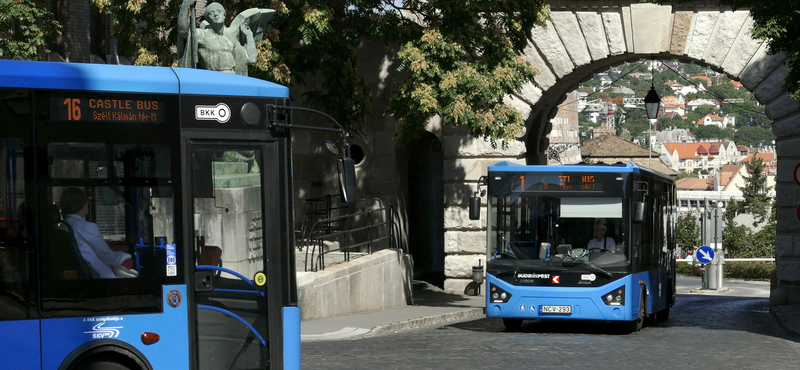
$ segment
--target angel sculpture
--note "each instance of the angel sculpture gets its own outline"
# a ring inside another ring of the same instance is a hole
[[[261,39],[267,24],[275,14],[275,10],[254,8],[248,9],[237,15],[232,22],[230,27],[225,26],[226,11],[222,5],[216,2],[210,4],[205,8],[204,21],[196,27],[195,6],[197,0],[184,0],[180,10],[178,22],[179,39],[178,43],[179,67],[199,68],[243,75],[248,75],[248,64],[256,63],[256,54],[255,41]]]

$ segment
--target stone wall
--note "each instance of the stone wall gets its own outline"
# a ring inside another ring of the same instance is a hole
[[[486,249],[486,204],[488,197],[482,197],[481,219],[476,221],[468,219],[468,200],[477,189],[480,177],[486,175],[488,166],[501,161],[508,161],[524,164],[525,145],[520,141],[510,142],[505,149],[498,143],[498,147],[492,147],[490,143],[479,138],[474,138],[463,128],[454,128],[444,127],[443,132],[444,167],[443,172],[445,199],[444,222],[445,274],[444,291],[462,294],[468,283],[472,281],[472,267],[477,266],[480,259],[480,265],[485,265]]]
[[[297,277],[298,293],[298,302],[303,320],[337,316],[359,312],[371,311],[403,306],[412,304],[412,279],[413,263],[410,256],[397,249],[387,249],[315,272],[300,272]]]
[[[800,203],[800,179],[794,177],[795,168],[800,162],[800,115],[797,104],[785,90],[783,81],[788,70],[783,61],[784,55],[769,55],[765,42],[751,38],[752,19],[746,10],[733,11],[719,7],[717,2],[701,1],[676,5],[634,4],[624,1],[583,1],[564,0],[549,2],[552,12],[546,27],[532,29],[533,40],[523,53],[541,72],[535,79],[539,86],[529,85],[507,101],[526,115],[528,124],[521,148],[514,142],[509,151],[476,150],[478,145],[463,132],[445,130],[444,146],[445,152],[446,228],[446,270],[449,277],[444,287],[459,292],[468,281],[467,266],[473,265],[480,252],[478,245],[484,244],[484,221],[467,221],[466,200],[475,188],[478,177],[485,174],[489,163],[508,159],[529,164],[542,164],[549,141],[546,136],[553,129],[550,121],[556,114],[558,107],[577,86],[595,73],[628,61],[637,61],[642,58],[677,59],[706,66],[726,74],[754,93],[759,102],[766,105],[766,115],[774,121],[773,130],[777,138],[778,173],[777,280],[772,298],[773,304],[800,303],[800,219],[797,215]]]

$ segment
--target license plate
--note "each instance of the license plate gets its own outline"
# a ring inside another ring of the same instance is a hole
[[[571,314],[571,306],[567,305],[557,305],[559,306],[551,305],[543,305],[539,307],[539,312],[543,314]]]

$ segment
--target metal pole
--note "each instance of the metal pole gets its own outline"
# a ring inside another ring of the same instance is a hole
[[[648,146],[649,164],[649,168],[652,169],[652,120],[649,120],[649,124],[648,141]]]

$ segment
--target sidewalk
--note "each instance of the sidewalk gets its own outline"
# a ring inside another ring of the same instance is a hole
[[[301,321],[301,342],[357,339],[456,321],[468,318],[476,318],[484,315],[485,296],[468,296],[446,293],[437,287],[426,282],[415,280],[413,288],[414,305],[389,309],[335,317]]]

